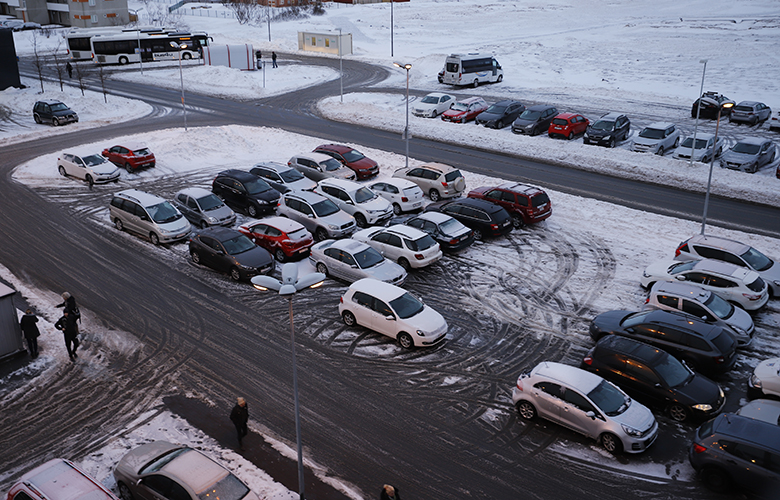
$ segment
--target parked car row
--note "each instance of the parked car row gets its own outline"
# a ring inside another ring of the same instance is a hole
[[[95,184],[102,184],[110,182],[118,182],[120,175],[118,167],[122,167],[129,173],[134,173],[138,168],[155,166],[155,157],[146,146],[136,145],[129,147],[118,145],[103,150],[101,154],[81,155],[64,152],[57,158],[57,170],[63,177],[72,177],[83,180],[91,187]]]

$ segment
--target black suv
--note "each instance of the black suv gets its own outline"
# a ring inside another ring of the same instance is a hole
[[[425,212],[441,212],[454,218],[473,230],[475,240],[480,240],[485,236],[498,236],[508,234],[513,228],[512,220],[507,211],[502,207],[484,200],[469,198],[447,201],[430,204],[425,208]]]
[[[60,101],[52,100],[36,101],[33,110],[33,115],[35,122],[39,124],[44,123],[50,123],[55,126],[72,122],[78,122],[79,119],[77,113],[73,111],[66,105]]]
[[[730,103],[733,107],[736,103],[736,102],[717,92],[708,91],[693,103],[691,111],[691,117],[696,118],[699,105],[701,102],[701,107],[699,117],[715,119],[718,114],[718,109],[724,105],[722,104]],[[721,114],[725,117],[730,115],[731,107],[722,108]]]
[[[618,310],[602,313],[592,320],[589,328],[591,337],[597,341],[606,334],[613,334],[631,338],[645,342],[668,352],[680,360],[684,360],[690,368],[699,371],[718,374],[729,371],[736,363],[736,342],[728,332],[720,327],[712,325],[685,313],[661,310],[652,310],[637,312]]]
[[[280,194],[264,180],[255,174],[235,169],[231,169],[219,173],[214,180],[212,186],[212,191],[234,209],[243,210],[251,217],[256,217],[260,214],[270,214],[274,213]]]
[[[595,373],[619,386],[631,396],[646,405],[663,410],[674,420],[681,422],[694,418],[700,420],[711,418],[720,412],[726,401],[725,394],[718,384],[707,378],[694,372],[663,350],[629,338],[611,335],[602,338],[589,352],[581,364],[581,368]]]
[[[630,121],[626,115],[620,113],[612,112],[603,116],[598,120],[588,126],[583,138],[584,144],[591,144],[604,145],[611,148],[615,147],[618,141],[626,140],[630,131]]]

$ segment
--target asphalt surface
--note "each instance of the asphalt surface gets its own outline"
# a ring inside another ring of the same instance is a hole
[[[406,352],[367,330],[345,328],[335,309],[345,284],[329,281],[316,292],[294,297],[304,453],[370,497],[386,482],[398,485],[406,498],[429,499],[455,497],[486,499],[601,497],[605,499],[646,498],[730,498],[705,491],[697,482],[676,481],[675,467],[684,462],[689,430],[660,417],[664,430],[652,450],[654,463],[665,463],[673,480],[632,472],[631,465],[652,463],[649,455],[592,461],[589,456],[603,457],[592,442],[553,424],[519,422],[511,406],[511,390],[517,375],[545,358],[577,363],[591,342],[565,335],[570,330],[587,331],[585,318],[593,317],[590,303],[614,275],[615,259],[598,239],[586,233],[552,234],[531,227],[494,244],[516,252],[522,269],[497,283],[480,283],[503,263],[483,261],[479,253],[464,253],[421,273],[413,273],[405,286],[448,317],[451,338],[439,348]],[[111,190],[66,187],[34,190],[11,180],[12,168],[28,159],[72,145],[180,125],[179,92],[111,81],[112,92],[136,96],[156,106],[152,117],[97,129],[41,139],[0,149],[0,235],[0,263],[37,288],[58,291],[67,288],[89,313],[84,345],[91,357],[106,356],[89,330],[89,324],[131,332],[141,341],[139,347],[126,355],[106,357],[104,370],[95,375],[87,363],[64,364],[51,382],[34,384],[34,374],[9,382],[0,416],[0,441],[5,453],[0,465],[9,479],[52,456],[81,457],[121,434],[144,411],[155,409],[161,398],[195,394],[219,408],[229,409],[236,394],[245,396],[252,406],[254,419],[294,444],[288,317],[285,300],[263,294],[190,263],[185,243],[160,248],[109,227],[106,212]],[[410,153],[417,158],[442,161],[507,178],[525,178],[550,187],[662,213],[699,213],[702,196],[661,186],[651,186],[449,144],[414,139]],[[188,126],[232,124],[267,125],[401,153],[405,145],[395,134],[325,121],[310,111],[310,103],[338,92],[338,81],[258,102],[235,102],[188,94]],[[778,209],[716,198],[711,203],[711,220],[722,219],[738,228],[748,218],[758,231],[777,233]],[[385,70],[346,61],[347,91],[384,80]],[[171,192],[184,183],[203,183],[206,174],[193,173],[154,181],[154,192]],[[569,297],[566,284],[574,280],[590,283],[582,297]],[[478,303],[501,312],[497,315],[481,312]],[[518,309],[528,316],[523,322],[513,320]],[[567,453],[567,446],[584,449],[586,453]],[[486,286],[494,288],[483,296],[473,295]],[[337,498],[322,490],[316,498]]]

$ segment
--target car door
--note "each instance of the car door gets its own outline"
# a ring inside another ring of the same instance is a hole
[[[318,163],[311,160],[302,157],[299,161],[305,168],[304,175],[315,181],[320,181],[326,177],[323,172],[321,167]]]
[[[251,227],[250,232],[250,239],[256,244],[267,249],[268,249],[268,242],[265,237],[270,226],[264,223],[260,223]]]
[[[340,268],[344,278],[348,281],[353,282],[365,277],[364,272],[359,267],[356,260],[349,252],[340,249],[339,254]]]
[[[687,299],[683,297],[681,310],[687,313],[702,319],[709,323],[716,323],[717,319],[706,309],[702,305],[697,302]]]
[[[371,327],[373,330],[393,338],[397,338],[397,320],[395,314],[388,304],[378,298],[374,297],[373,309],[375,314],[372,316],[373,320]]]
[[[367,328],[372,329],[372,325],[375,320],[376,313],[373,308],[374,298],[369,294],[359,291],[355,291],[352,297],[351,301],[354,305],[350,309],[354,314],[358,323],[359,324]]]
[[[556,422],[560,422],[560,418],[561,410],[564,404],[562,392],[562,387],[558,384],[547,381],[541,381],[533,385],[531,392],[534,398],[533,401],[539,415],[543,418]]]
[[[624,378],[619,385],[630,395],[643,402],[643,404],[659,407],[663,407],[666,400],[666,393],[669,391],[661,385],[661,381],[657,374],[646,364],[640,361],[633,359],[627,359],[624,369]]]
[[[195,224],[200,225],[203,219],[200,209],[195,198],[189,196],[185,196],[184,195],[185,199],[184,203],[180,204],[179,208],[183,213],[188,220]]]
[[[202,245],[199,249],[200,258],[203,264],[213,269],[220,271],[226,271],[224,260],[224,250],[219,242],[215,239],[211,237],[201,235],[200,238]]]
[[[349,281],[349,273],[345,270],[341,255],[342,251],[336,248],[331,247],[324,250],[324,254],[326,257],[324,261],[330,275]]]
[[[405,251],[401,237],[395,234],[387,233],[381,233],[384,240],[384,249],[386,257],[396,261],[404,255]]]
[[[143,207],[137,203],[125,200],[125,205],[128,214],[126,227],[131,231],[134,231],[138,233],[145,233],[147,227],[151,220],[149,216]]]
[[[589,437],[596,438],[599,434],[599,425],[600,421],[594,415],[600,415],[600,413],[587,398],[574,389],[567,387],[563,387],[563,405],[561,406],[560,419],[561,424],[573,430]],[[593,412],[594,419],[587,415],[588,412]]]
[[[770,146],[774,147],[771,142],[767,141],[761,147],[759,154],[758,167],[760,167],[768,163],[771,157],[770,152]]]
[[[87,171],[87,167],[81,157],[76,155],[72,155],[72,162],[71,173],[68,174],[83,180],[86,178]]]
[[[735,482],[743,486],[750,485],[750,490],[768,492],[780,490],[780,455],[771,452],[763,449],[759,446],[742,442],[737,442],[722,438],[718,443],[722,450],[729,454],[725,457],[728,464],[728,472]]]

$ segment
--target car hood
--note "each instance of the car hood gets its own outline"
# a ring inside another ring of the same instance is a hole
[[[188,219],[183,216],[177,220],[167,223],[161,223],[157,224],[160,229],[164,231],[174,232],[187,231],[191,231],[191,225]]]
[[[284,185],[291,189],[298,190],[304,190],[311,191],[317,186],[316,182],[308,178],[304,177],[303,179],[298,180],[291,183],[287,183]]]
[[[437,336],[448,331],[448,325],[442,315],[425,304],[423,309],[420,313],[405,320],[413,323],[413,327],[426,333]]]
[[[501,113],[496,113],[484,111],[477,116],[477,120],[478,119],[482,121],[494,121],[504,117],[505,116],[503,112]]]
[[[735,306],[732,315],[728,319],[724,320],[727,325],[735,327],[745,332],[751,331],[754,327],[754,323],[749,313],[743,309]]]
[[[109,175],[113,174],[118,171],[118,167],[112,163],[108,162],[98,165],[90,167],[90,169],[97,174],[104,175]]]
[[[256,246],[250,250],[231,256],[240,264],[247,267],[258,268],[262,268],[272,264],[273,259],[268,251],[260,247]]]
[[[689,405],[704,404],[710,404],[713,408],[717,408],[717,402],[720,396],[720,389],[717,383],[702,375],[696,373],[687,384],[672,388],[678,396],[678,401],[683,404]]]
[[[521,118],[517,118],[512,124],[516,127],[522,127],[538,123],[542,120],[539,119],[531,120]]]
[[[133,449],[123,456],[118,463],[116,468],[133,477],[137,477],[139,469],[155,458],[160,456],[171,450],[180,448],[183,446],[161,441],[156,441],[151,443],[145,444]]]
[[[762,382],[762,389],[765,394],[769,394],[780,395],[780,358],[771,358],[762,362],[755,368],[754,373]]]
[[[355,174],[353,170],[343,165],[341,167],[335,170],[322,172],[327,176],[336,178],[340,178],[350,180],[354,179]]]
[[[223,204],[223,205],[208,211],[204,211],[203,213],[209,216],[214,217],[220,220],[224,219],[229,218],[233,215],[233,211],[228,206]]]
[[[756,271],[765,281],[769,281],[774,282],[778,285],[780,285],[780,265],[777,261],[773,259],[773,263],[771,267],[763,271]]]
[[[378,196],[370,200],[363,203],[357,204],[360,208],[371,211],[387,211],[391,209],[391,203],[386,199],[381,196]]]
[[[377,162],[365,157],[360,160],[355,162],[351,162],[351,167],[355,169],[364,170],[371,169],[378,166]]]
[[[628,408],[621,414],[610,418],[617,422],[633,428],[642,432],[645,432],[650,429],[655,425],[655,418],[650,410],[636,400],[632,400]]]
[[[279,192],[272,188],[267,190],[266,190],[256,194],[248,195],[253,199],[260,201],[264,201],[270,203],[274,203],[278,200],[280,196]]]
[[[712,149],[708,147],[706,148],[697,149],[692,152],[692,148],[680,147],[676,151],[676,156],[685,155],[689,157],[692,156],[694,161],[699,161]]]
[[[482,186],[484,187],[480,187],[472,189],[467,196],[468,197],[472,197],[470,196],[472,193],[477,194],[479,198],[483,197],[485,193],[494,188],[487,186]]]
[[[662,140],[660,139],[645,138],[643,137],[638,136],[632,141],[636,144],[644,145],[649,146],[657,145]]]
[[[414,105],[414,109],[419,110],[427,111],[435,108],[440,104],[436,103],[427,103],[419,102]]]
[[[55,116],[63,116],[76,115],[76,114],[73,110],[69,109],[65,110],[52,111],[52,115]]]
[[[460,116],[466,113],[466,111],[462,111],[451,109],[449,109],[442,113],[443,116],[454,117]]]
[[[737,163],[742,164],[751,162],[757,160],[757,155],[746,154],[744,153],[739,153],[732,151],[728,151],[720,158],[725,162]]]
[[[322,223],[336,225],[340,227],[351,222],[354,218],[342,210],[340,210],[333,214],[323,217],[319,219]]]
[[[607,332],[622,331],[621,322],[625,317],[634,312],[635,311],[621,310],[616,310],[614,311],[610,311],[597,315],[592,321],[593,325],[603,332]]]
[[[645,269],[645,274],[653,277],[657,277],[665,279],[668,279],[675,275],[669,274],[669,269],[672,265],[681,263],[680,261],[672,260],[661,260],[663,261],[658,261],[651,264]]]
[[[400,265],[386,259],[378,264],[370,268],[362,270],[369,276],[381,281],[394,283],[400,279],[406,276],[406,271]]]

